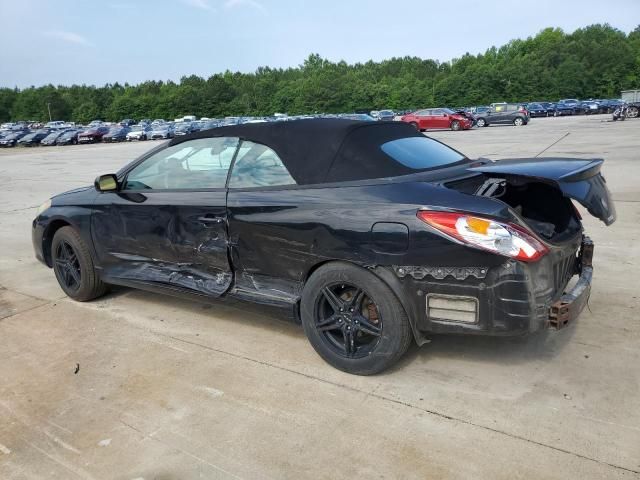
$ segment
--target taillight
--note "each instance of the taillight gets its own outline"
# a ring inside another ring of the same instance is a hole
[[[419,210],[416,217],[445,234],[471,246],[523,261],[530,262],[536,261],[548,252],[548,248],[523,227],[510,223],[504,223],[493,220],[458,212],[445,212],[425,210]]]

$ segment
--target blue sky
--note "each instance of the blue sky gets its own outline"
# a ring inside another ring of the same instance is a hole
[[[484,52],[488,47],[531,35],[548,26],[556,26],[568,31],[594,23],[608,23],[627,32],[640,24],[640,0],[462,0],[454,1],[356,0],[98,0],[0,0],[0,86],[19,87],[48,84],[73,84],[136,83],[146,80],[174,80],[193,73],[206,77],[226,69],[247,72],[262,66],[286,67],[300,65],[311,52],[336,61],[356,62],[409,55],[446,61],[463,54]]]

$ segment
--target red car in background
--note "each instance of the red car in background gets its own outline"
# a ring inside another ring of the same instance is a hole
[[[455,131],[460,130],[464,130],[472,128],[473,122],[464,115],[457,113],[447,108],[434,108],[421,110],[402,116],[401,121],[411,124],[417,129],[421,131],[429,129],[450,129]]]
[[[101,142],[104,135],[109,132],[109,127],[105,126],[100,126],[96,127],[90,128],[78,134],[78,143],[94,143]]]

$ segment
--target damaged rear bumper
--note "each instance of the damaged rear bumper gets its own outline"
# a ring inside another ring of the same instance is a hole
[[[549,328],[563,328],[578,317],[589,298],[593,270],[591,261],[594,245],[588,237],[578,237],[575,241],[562,247],[554,248],[538,262],[528,263],[506,260],[502,264],[491,266],[453,267],[427,267],[393,266],[395,277],[401,282],[405,300],[409,302],[408,313],[413,317],[416,330],[428,333],[453,333],[504,336],[522,335]],[[569,279],[579,274],[578,282],[569,291],[565,292]]]

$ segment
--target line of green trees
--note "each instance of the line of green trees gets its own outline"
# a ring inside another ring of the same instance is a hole
[[[497,101],[557,100],[561,98],[618,98],[622,89],[640,88],[640,26],[628,34],[610,26],[596,24],[568,34],[557,28],[548,28],[531,38],[514,40],[503,46],[489,48],[484,54],[464,56],[445,63],[414,57],[393,58],[386,61],[349,64],[343,61],[335,63],[312,54],[298,67],[283,69],[261,67],[254,73],[224,72],[204,78],[194,75],[184,77],[179,81],[149,81],[136,85],[114,83],[100,87],[83,85],[57,86],[49,85],[22,89],[0,88],[0,121],[19,120],[49,120],[49,107],[52,118],[86,123],[94,119],[117,121],[124,118],[173,118],[187,114],[212,117],[235,115],[258,116],[282,112],[293,114],[320,112],[332,113],[381,108],[403,109],[433,106],[479,105]]]

